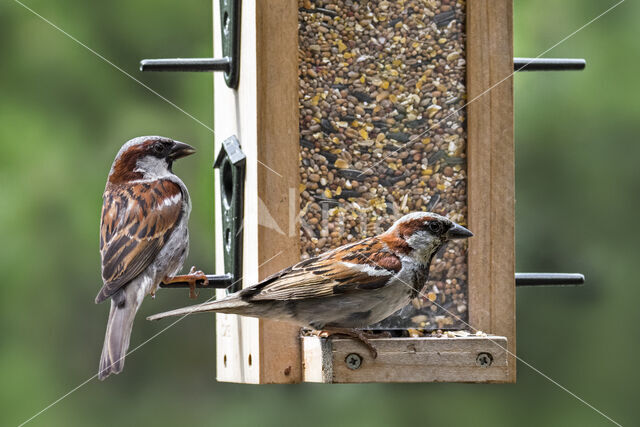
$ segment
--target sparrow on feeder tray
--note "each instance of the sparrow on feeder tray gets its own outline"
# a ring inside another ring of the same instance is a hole
[[[188,190],[182,180],[172,172],[172,164],[176,160],[194,153],[196,149],[186,144],[159,136],[145,136],[132,139],[123,145],[112,164],[103,196],[100,235],[100,247],[103,285],[94,302],[99,303],[110,298],[111,304],[99,369],[98,378],[102,380],[112,373],[116,374],[122,371],[135,315],[146,295],[154,295],[159,283],[190,282],[193,297],[196,281],[207,279],[205,274],[193,268],[186,276],[174,276],[182,267],[188,252],[188,223],[191,207]]]
[[[473,235],[469,230],[438,214],[427,212],[414,212],[399,218],[385,233],[342,246],[296,264],[268,277],[255,285],[241,290],[222,299],[182,308],[150,316],[149,320],[202,312],[216,312],[287,321],[324,332],[329,335],[337,334],[346,335],[360,340],[376,355],[375,349],[367,339],[373,336],[361,330],[386,318],[409,303],[425,287],[432,258],[446,242],[456,239],[465,239]]]

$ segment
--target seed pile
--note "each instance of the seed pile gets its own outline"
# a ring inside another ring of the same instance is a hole
[[[302,257],[307,258],[343,244],[382,232],[404,214],[419,210],[440,213],[461,224],[466,225],[467,205],[465,102],[465,0],[401,0],[395,1],[299,0],[299,71],[301,234]],[[447,245],[432,264],[428,288],[408,306],[376,327],[396,329],[441,329],[460,328],[465,325],[437,306],[441,306],[467,321],[467,243],[452,242]]]

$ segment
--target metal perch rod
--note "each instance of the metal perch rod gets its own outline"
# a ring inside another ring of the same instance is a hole
[[[196,288],[213,288],[224,289],[230,287],[234,282],[232,275],[228,274],[220,275],[211,275],[207,274],[207,278],[209,283],[206,287],[203,281],[196,282]],[[168,285],[164,283],[159,284],[161,288],[189,288],[190,286],[188,282],[175,282]]]
[[[586,66],[586,60],[582,59],[572,59],[550,58],[514,58],[514,72],[523,71],[557,71],[580,70],[584,70]]]
[[[227,57],[223,58],[192,58],[146,59],[140,61],[140,71],[187,71],[202,72],[217,71],[228,72],[230,69],[231,59]]]
[[[516,286],[575,286],[584,284],[585,279],[584,275],[576,273],[515,273],[515,280]],[[222,275],[206,275],[209,283],[206,287],[201,280],[195,284],[197,288],[211,288],[224,289],[230,287],[234,282],[232,275],[228,274]],[[169,285],[161,283],[159,287],[166,288],[189,288],[189,282],[176,282]]]
[[[583,274],[573,273],[515,273],[516,286],[572,286],[583,285],[585,281],[585,278]]]
[[[231,64],[231,58],[178,58],[156,59],[145,59],[140,62],[140,71],[171,71],[202,72],[219,71],[228,72]],[[583,70],[586,66],[586,61],[583,59],[539,58],[514,58],[514,71],[550,71]]]

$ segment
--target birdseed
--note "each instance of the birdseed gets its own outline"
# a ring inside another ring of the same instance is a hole
[[[404,214],[415,211],[432,211],[443,215],[464,226],[467,221],[466,116],[464,105],[466,98],[465,23],[465,2],[461,0],[407,0],[403,1],[299,0],[299,80],[301,232],[302,259],[306,259],[341,245],[383,232]],[[428,282],[422,296],[374,328],[429,330],[462,328],[468,319],[467,242],[451,242],[434,258]]]

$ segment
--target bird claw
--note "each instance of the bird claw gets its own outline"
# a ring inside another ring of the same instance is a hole
[[[165,284],[169,284],[179,282],[187,282],[189,286],[189,297],[192,299],[196,299],[198,295],[196,291],[197,282],[203,281],[203,286],[208,286],[209,282],[205,273],[199,270],[196,270],[196,266],[192,266],[188,274],[165,278],[163,281]]]
[[[189,283],[189,297],[192,299],[196,299],[198,295],[196,291],[196,285],[198,281],[203,281],[203,286],[208,286],[208,280],[206,274],[200,270],[196,270],[196,266],[192,266],[189,272],[188,276],[190,276]]]
[[[189,298],[192,299],[197,299],[198,295],[198,294],[196,291],[196,286],[195,281],[189,283]]]

